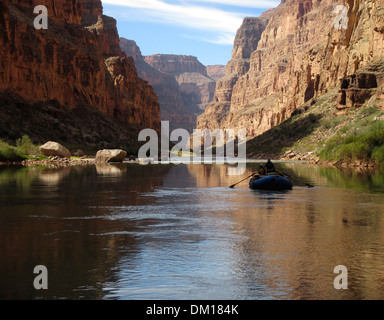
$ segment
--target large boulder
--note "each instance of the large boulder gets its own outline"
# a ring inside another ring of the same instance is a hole
[[[71,156],[71,152],[63,146],[56,142],[55,142],[50,141],[45,144],[39,148],[41,154],[48,157],[51,156],[55,156],[63,158],[70,158]]]
[[[127,152],[117,149],[115,150],[102,150],[97,153],[95,162],[98,163],[119,163],[123,162],[127,155]]]

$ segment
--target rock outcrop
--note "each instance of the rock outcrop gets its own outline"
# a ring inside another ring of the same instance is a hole
[[[239,78],[249,71],[251,54],[256,49],[262,34],[266,27],[268,22],[268,17],[263,16],[259,18],[245,18],[241,28],[237,32],[232,53],[232,58],[227,65],[225,75],[218,80],[216,85],[215,94],[213,101],[205,110],[204,114],[197,118],[197,129],[203,129],[207,128],[213,130],[225,127],[227,122],[227,116],[230,112],[233,89]]]
[[[52,0],[33,0],[29,1],[15,0],[5,0],[0,2],[0,91],[18,95],[22,99],[35,107],[46,102],[54,101],[71,110],[84,106],[90,106],[127,127],[160,128],[160,119],[158,99],[153,90],[145,81],[139,78],[132,58],[128,57],[120,50],[118,33],[115,20],[102,15],[101,0],[56,1]],[[33,22],[36,16],[33,12],[36,5],[45,5],[48,10],[49,22],[48,29],[35,30]]]
[[[199,62],[197,58],[192,56],[174,55],[167,55],[155,54],[157,55],[146,56],[145,61],[150,65],[163,73],[174,76],[178,84],[179,90],[183,104],[183,109],[187,111],[186,114],[192,114],[192,126],[188,128],[184,127],[190,131],[196,127],[196,117],[203,112],[212,100],[215,92],[216,81],[209,77],[205,66]]]
[[[342,78],[341,83],[341,88],[339,92],[338,103],[338,109],[342,110],[345,109],[362,107],[373,95],[378,95],[378,88],[380,83],[382,85],[384,78],[384,59],[381,59],[358,70],[355,74]],[[380,94],[377,99],[381,100]]]
[[[121,38],[120,45],[123,51],[129,56],[133,57],[137,69],[140,77],[146,80],[154,89],[159,99],[161,116],[161,120],[170,122],[171,130],[179,128],[183,128],[191,132],[196,126],[196,117],[201,114],[212,100],[215,91],[216,81],[208,76],[207,68],[199,62],[197,58],[192,56],[166,55],[162,55],[158,54],[144,57],[140,49],[134,41]]]
[[[71,157],[71,153],[68,149],[56,142],[49,141],[39,148],[40,153],[45,156],[49,157],[52,156],[56,156],[62,158],[69,158]]]
[[[373,89],[378,93],[378,105],[382,104],[382,81],[378,79],[377,88],[370,73],[356,73],[361,69],[380,60],[383,55],[384,43],[383,31],[384,27],[384,0],[348,0],[344,2],[347,9],[345,29],[335,24],[339,10],[335,13],[335,7],[341,3],[335,0],[285,0],[276,8],[267,12],[260,17],[245,20],[236,37],[232,60],[228,63],[226,76],[218,81],[214,101],[198,119],[198,129],[237,128],[247,129],[247,137],[254,137],[270,129],[290,117],[299,106],[326,93],[332,88],[340,88],[346,100],[357,101],[355,105],[361,105],[370,95]],[[356,88],[350,86],[363,79],[373,88],[361,88],[356,97]],[[339,102],[344,102],[342,96]]]
[[[200,63],[196,57],[192,56],[179,55],[161,54],[156,54],[145,57],[145,61],[150,65],[156,69],[162,72],[170,74],[178,75],[186,73],[198,73],[207,76],[207,71],[205,66]]]
[[[169,121],[172,130],[178,128],[185,128],[191,131],[195,126],[196,120],[196,116],[185,107],[184,106],[182,97],[179,89],[179,85],[174,75],[168,74],[160,71],[150,65],[145,61],[140,49],[134,41],[121,38],[120,41],[120,45],[123,51],[129,56],[133,58],[139,75],[143,79],[147,81],[153,88],[158,97],[160,106],[160,117],[162,121]]]
[[[116,149],[112,150],[101,150],[97,152],[95,162],[98,163],[119,163],[123,162],[127,155],[127,154],[128,153],[123,150]]]
[[[226,66],[220,65],[212,65],[206,67],[208,76],[214,80],[217,81],[226,75]]]

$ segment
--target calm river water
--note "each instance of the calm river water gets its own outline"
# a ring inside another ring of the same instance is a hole
[[[277,166],[293,176],[315,185],[311,190],[298,183],[292,191],[283,193],[251,191],[247,180],[234,189],[227,187],[250,175],[259,165],[255,163],[248,165],[247,173],[241,176],[228,176],[226,165],[178,165],[141,166],[128,164],[49,169],[39,168],[0,168],[0,299],[181,299],[186,300],[323,299],[384,299],[384,179],[383,174],[314,167],[302,164],[281,163]],[[48,268],[48,290],[34,290],[34,267],[42,264]],[[344,265],[348,270],[348,290],[334,289],[334,267]]]

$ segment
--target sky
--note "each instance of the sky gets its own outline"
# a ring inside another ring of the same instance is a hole
[[[191,55],[198,57],[199,61],[205,65],[227,64],[230,59],[235,35],[245,17],[258,17],[265,11],[278,5],[281,0],[102,0],[105,15],[111,16],[117,20],[119,35],[130,40],[135,40],[144,55],[161,54]]]

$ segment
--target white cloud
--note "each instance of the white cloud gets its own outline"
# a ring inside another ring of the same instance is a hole
[[[223,33],[214,36],[211,38],[203,37],[188,35],[181,35],[185,38],[194,39],[192,40],[197,40],[201,41],[218,45],[233,45],[235,38],[235,36],[231,33],[225,34],[227,33]]]
[[[183,0],[186,2],[191,3],[195,2],[200,3],[211,3],[223,5],[237,6],[240,7],[252,8],[269,9],[275,7],[279,5],[281,1],[275,0]]]
[[[204,41],[209,42],[214,44],[225,45],[233,45],[235,39],[235,35],[233,34],[221,34],[215,39],[201,39]]]
[[[185,27],[193,29],[203,30],[210,34],[215,34],[211,39],[206,38],[201,40],[217,44],[232,44],[237,30],[241,25],[245,14],[238,13],[216,8],[211,4],[222,5],[230,5],[253,8],[270,8],[276,5],[277,1],[259,0],[185,0],[174,1],[171,3],[164,0],[101,0],[105,4],[130,8],[134,10],[135,17],[130,17],[130,19],[168,24],[180,27]],[[119,16],[125,16],[121,11]]]
[[[103,4],[114,5],[124,7],[136,8],[141,17],[135,17],[135,19],[141,18],[144,22],[150,20],[189,28],[228,33],[235,33],[242,23],[243,17],[241,14],[223,11],[218,9],[201,6],[176,4],[172,4],[159,0],[103,0]]]

